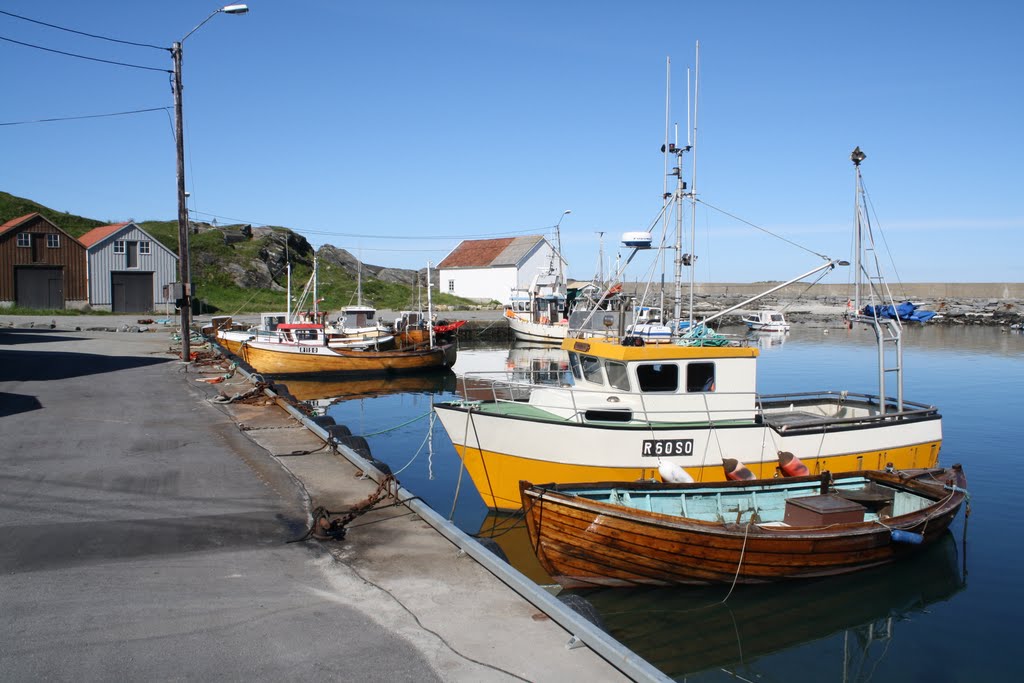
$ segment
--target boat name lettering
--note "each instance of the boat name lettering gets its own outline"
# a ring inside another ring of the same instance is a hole
[[[574,345],[574,350],[582,352],[588,352],[590,349],[590,344],[585,342],[577,341]]]
[[[683,456],[688,456],[693,454],[693,439],[666,439],[662,440],[643,440],[641,456],[646,457],[674,456],[678,455]]]
[[[317,348],[315,347],[299,346],[298,348],[300,353],[317,354]]]

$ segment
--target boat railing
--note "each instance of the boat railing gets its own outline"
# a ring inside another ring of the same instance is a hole
[[[772,416],[783,414],[786,410],[797,411],[802,407],[819,406],[824,403],[840,407],[868,406],[877,409],[877,413],[847,417],[822,415],[807,415],[805,419],[799,419],[799,413],[792,419],[788,419],[779,427],[780,431],[789,431],[848,425],[903,421],[939,417],[937,406],[903,400],[901,410],[899,398],[843,391],[820,391],[758,395],[757,400],[759,410],[766,420],[772,421]]]

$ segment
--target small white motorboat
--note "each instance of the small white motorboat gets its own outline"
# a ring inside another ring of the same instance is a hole
[[[778,311],[769,309],[764,309],[747,315],[742,316],[742,321],[747,325],[749,329],[759,331],[789,331],[790,327],[782,313]]]

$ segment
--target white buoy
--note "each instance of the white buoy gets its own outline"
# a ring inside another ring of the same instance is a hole
[[[671,483],[692,483],[694,480],[682,467],[675,463],[671,462],[666,462],[659,460],[658,471],[664,482]]]

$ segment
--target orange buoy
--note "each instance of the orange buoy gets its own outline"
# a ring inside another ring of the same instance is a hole
[[[729,458],[723,460],[723,467],[725,471],[726,478],[730,480],[751,480],[756,478],[754,474],[744,465],[737,460]]]
[[[802,463],[793,453],[785,451],[779,451],[778,456],[780,468],[784,475],[788,477],[805,476],[809,474],[809,470],[807,466]]]

